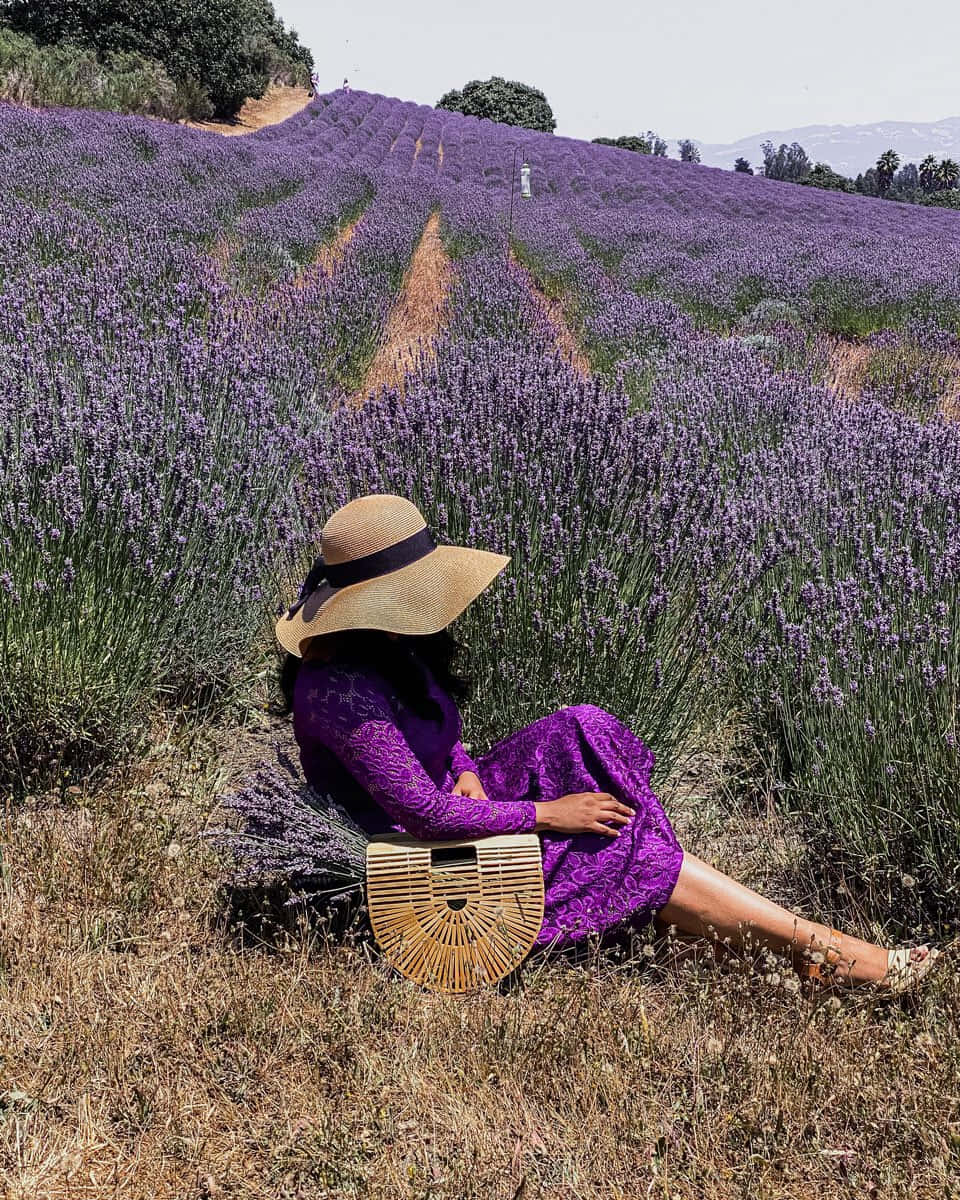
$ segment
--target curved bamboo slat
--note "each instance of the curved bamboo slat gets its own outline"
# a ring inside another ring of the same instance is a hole
[[[367,849],[367,901],[374,935],[385,957],[400,973],[430,990],[459,995],[499,981],[520,965],[531,949],[541,926],[544,910],[544,889],[540,841],[536,834],[520,834],[442,842],[423,842],[398,833],[372,838]]]

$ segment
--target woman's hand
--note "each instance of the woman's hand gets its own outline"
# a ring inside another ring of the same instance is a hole
[[[484,800],[488,799],[480,780],[474,772],[466,771],[460,775],[453,789],[453,794],[465,796],[477,800]]]
[[[565,795],[553,801],[536,803],[536,829],[571,834],[587,832],[604,834],[611,837],[619,837],[619,826],[627,825],[634,815],[634,810],[617,800],[611,794],[599,792],[585,792]]]

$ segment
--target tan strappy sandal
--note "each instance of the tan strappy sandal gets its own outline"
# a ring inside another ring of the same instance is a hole
[[[893,994],[898,995],[905,993],[918,986],[930,971],[940,954],[940,950],[926,946],[919,947],[902,947],[889,951],[887,972],[878,985]],[[927,951],[926,955],[917,961],[910,958],[915,949],[923,949]]]
[[[939,950],[927,946],[894,948],[888,952],[887,973],[873,985],[886,994],[902,995],[916,988],[930,971],[939,956]],[[814,987],[837,986],[839,982],[846,986],[856,986],[846,979],[837,982],[834,969],[842,957],[840,953],[841,932],[831,928],[827,948],[817,953],[817,960],[804,963],[799,969],[800,976]],[[924,949],[928,952],[921,960],[913,960],[911,956],[915,949]]]

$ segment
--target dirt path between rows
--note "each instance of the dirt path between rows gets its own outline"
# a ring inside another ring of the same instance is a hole
[[[360,217],[340,228],[332,240],[319,247],[311,264],[298,273],[294,281],[294,286],[299,290],[304,289],[321,274],[332,275],[343,256],[356,231]]]
[[[531,273],[510,253],[512,267],[521,274],[532,302],[547,324],[553,331],[555,344],[558,351],[580,377],[585,379],[590,376],[590,367],[587,359],[576,340],[566,321],[561,302],[546,296],[537,285]]]
[[[187,126],[228,136],[244,135],[265,127],[280,123],[304,109],[312,100],[312,92],[303,88],[278,85],[271,85],[262,99],[250,99],[245,102],[235,121],[220,121],[182,122]]]
[[[859,398],[872,351],[870,347],[862,344],[837,341],[831,348],[829,354],[829,367],[826,383],[836,391],[855,398]]]
[[[835,340],[830,347],[826,382],[838,395],[850,400],[860,400],[869,378],[869,368],[876,351],[868,345]],[[960,416],[960,359],[949,355],[939,357],[938,364],[945,383],[939,407],[940,413],[948,419],[955,420]]]
[[[389,317],[381,344],[368,369],[363,386],[352,398],[353,404],[362,404],[371,394],[385,387],[401,387],[407,372],[416,370],[434,357],[436,339],[442,330],[444,304],[452,279],[452,268],[442,244],[439,213],[435,212],[429,217],[420,241],[413,255],[398,298]]]

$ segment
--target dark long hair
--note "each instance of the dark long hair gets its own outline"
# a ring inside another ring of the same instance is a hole
[[[344,665],[372,668],[386,679],[403,703],[422,718],[440,720],[442,715],[439,705],[429,697],[426,667],[439,685],[459,703],[465,702],[472,690],[472,682],[456,669],[456,659],[462,655],[462,645],[445,629],[429,635],[401,635],[391,637],[381,630],[352,630],[326,635],[322,638],[323,648],[329,653],[322,660]],[[304,660],[286,653],[280,668],[279,683],[287,713],[292,712],[295,684]]]

